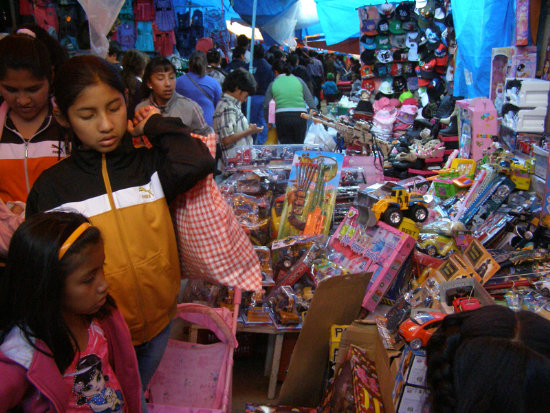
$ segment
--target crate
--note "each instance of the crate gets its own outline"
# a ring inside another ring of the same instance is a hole
[[[547,176],[547,172],[548,158],[549,154],[548,151],[536,145],[533,145],[533,153],[535,157],[535,175],[545,180]]]

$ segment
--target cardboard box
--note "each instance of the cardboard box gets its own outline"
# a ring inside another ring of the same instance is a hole
[[[328,278],[320,282],[313,297],[309,310],[293,352],[286,378],[281,388],[278,403],[293,406],[315,407],[319,405],[324,388],[328,362],[330,329],[333,324],[350,324],[357,318],[361,308],[361,304],[371,274],[363,273]]]
[[[346,329],[342,336],[339,353],[337,360],[337,369],[342,365],[350,345],[355,345],[365,350],[368,358],[374,361],[378,377],[380,390],[385,413],[396,413],[392,399],[392,393],[395,375],[390,368],[390,358],[395,352],[389,353],[384,347],[376,325],[372,323],[356,320]]]
[[[329,378],[333,376],[335,370],[335,366],[340,344],[341,338],[345,330],[349,325],[332,325],[331,330],[329,348]]]

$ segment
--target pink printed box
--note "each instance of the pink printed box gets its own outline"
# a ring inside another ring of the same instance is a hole
[[[364,308],[372,312],[380,302],[414,247],[415,241],[412,237],[382,222],[378,222],[376,226],[368,228],[358,224],[356,220],[359,213],[356,208],[350,208],[348,214],[329,241],[329,246],[337,252],[335,261],[339,264],[353,273],[366,272],[371,272],[372,276],[366,291],[362,304]]]

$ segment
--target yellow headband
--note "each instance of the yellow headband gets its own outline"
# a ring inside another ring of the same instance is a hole
[[[84,231],[91,227],[90,223],[84,222],[86,223],[83,223],[73,231],[73,232],[66,240],[62,245],[59,250],[58,256],[59,260],[61,260],[65,254],[66,252],[79,237]]]

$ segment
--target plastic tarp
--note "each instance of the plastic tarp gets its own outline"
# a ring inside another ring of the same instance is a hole
[[[317,12],[321,26],[325,35],[325,42],[329,45],[341,42],[351,37],[359,37],[360,26],[357,8],[364,6],[383,3],[385,0],[316,0]],[[397,4],[398,2],[391,2]]]
[[[109,44],[106,36],[113,25],[122,7],[124,0],[78,0],[88,17],[90,34],[91,51],[96,55],[105,58],[108,52]]]
[[[257,0],[256,21],[256,26],[261,28],[272,19],[286,12],[293,5],[299,1],[297,0]],[[233,9],[240,15],[243,20],[250,24],[252,22],[253,0],[233,0]]]
[[[453,0],[452,7],[458,50],[457,58],[455,66],[454,96],[464,96],[470,98],[489,95],[492,48],[510,46],[513,41],[515,15],[514,0]]]

